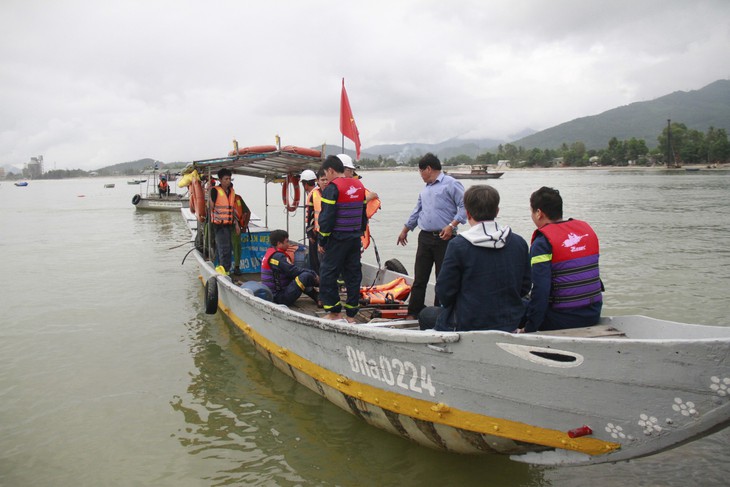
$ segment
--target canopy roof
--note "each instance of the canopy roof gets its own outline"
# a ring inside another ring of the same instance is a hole
[[[192,165],[202,173],[215,175],[220,168],[228,168],[235,174],[257,177],[272,180],[282,178],[288,175],[298,175],[307,168],[316,171],[322,166],[323,158],[276,150],[271,152],[245,154],[205,160],[194,161]]]

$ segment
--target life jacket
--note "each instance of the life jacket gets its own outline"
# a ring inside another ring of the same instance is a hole
[[[168,183],[167,180],[163,179],[161,179],[158,185],[158,188],[162,191],[167,191],[168,187]]]
[[[405,278],[401,277],[388,283],[375,286],[365,287],[361,287],[360,292],[360,303],[364,305],[375,304],[403,304],[409,295],[411,290],[411,286],[407,284]]]
[[[214,189],[218,192],[214,205],[212,215],[212,222],[215,224],[229,225],[233,224],[234,218],[235,196],[235,190],[231,187],[227,196],[222,187],[216,186]]]
[[[275,247],[269,247],[264,256],[261,263],[261,279],[262,283],[269,287],[274,294],[278,293],[287,286],[292,281],[289,278],[272,268],[270,260],[275,253],[285,255],[287,259],[291,261],[288,255]]]
[[[369,220],[381,207],[381,202],[379,198],[375,198],[367,202],[366,207],[366,215]],[[367,249],[369,246],[371,238],[370,236],[369,223],[368,223],[362,236],[361,237],[361,241],[363,250]],[[367,196],[372,193],[366,189],[365,191],[367,199]]]
[[[333,231],[339,233],[358,233],[362,232],[363,207],[365,198],[365,189],[360,181],[352,178],[348,178],[338,177],[329,183],[334,184],[338,189],[338,198],[335,204],[337,208],[336,216]]]
[[[307,230],[312,230],[315,234],[319,232],[319,218],[322,208],[322,194],[319,187],[315,187],[307,196],[307,201],[306,203],[308,208],[307,223]],[[311,215],[309,212],[311,208]]]
[[[245,230],[248,226],[251,217],[251,213],[244,201],[240,195],[235,195],[235,204],[234,208],[236,219],[238,222],[241,230]]]
[[[583,307],[602,301],[602,284],[599,271],[599,244],[597,236],[593,230],[586,222],[571,219],[563,222],[547,224],[533,233],[532,242],[540,234],[544,235],[552,246],[551,273],[551,290],[550,303],[553,308],[572,308]]]

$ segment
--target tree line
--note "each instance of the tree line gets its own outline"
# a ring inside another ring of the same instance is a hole
[[[687,128],[685,124],[673,122],[657,138],[658,146],[652,149],[648,148],[645,140],[633,138],[622,141],[613,136],[604,149],[588,150],[583,142],[577,141],[571,144],[563,143],[558,149],[529,149],[509,143],[498,146],[496,153],[486,152],[473,157],[463,154],[443,159],[442,163],[447,166],[470,165],[495,165],[501,161],[507,161],[511,167],[583,167],[591,165],[606,166],[626,166],[630,165],[647,166],[658,164],[674,165],[679,164],[716,164],[730,162],[730,144],[726,130],[711,127],[705,132]],[[420,154],[400,163],[392,158],[380,156],[376,159],[362,159],[357,163],[368,168],[386,168],[400,165],[417,166]]]

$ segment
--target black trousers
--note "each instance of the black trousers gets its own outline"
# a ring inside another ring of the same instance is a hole
[[[353,317],[358,313],[359,307],[360,288],[362,279],[362,273],[360,256],[360,241],[359,237],[342,240],[338,240],[330,238],[320,265],[320,297],[325,311],[333,313],[340,313],[342,309],[337,281],[339,276],[343,275],[348,297],[344,305],[347,316]]]
[[[443,240],[438,236],[438,232],[420,231],[418,238],[418,244],[414,269],[414,279],[411,292],[408,309],[408,314],[416,317],[425,306],[425,297],[427,285],[430,279],[431,269],[435,265],[436,278],[438,277],[448,244],[449,240]],[[435,298],[434,306],[439,306],[438,298]]]

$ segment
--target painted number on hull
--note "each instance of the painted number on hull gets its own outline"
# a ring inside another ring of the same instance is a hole
[[[401,388],[419,393],[428,392],[431,397],[435,396],[435,391],[430,374],[426,373],[426,367],[421,364],[420,369],[410,361],[402,361],[396,358],[389,358],[381,355],[378,361],[367,357],[365,353],[347,345],[346,350],[349,363],[353,372],[382,381],[391,386],[396,385]]]

